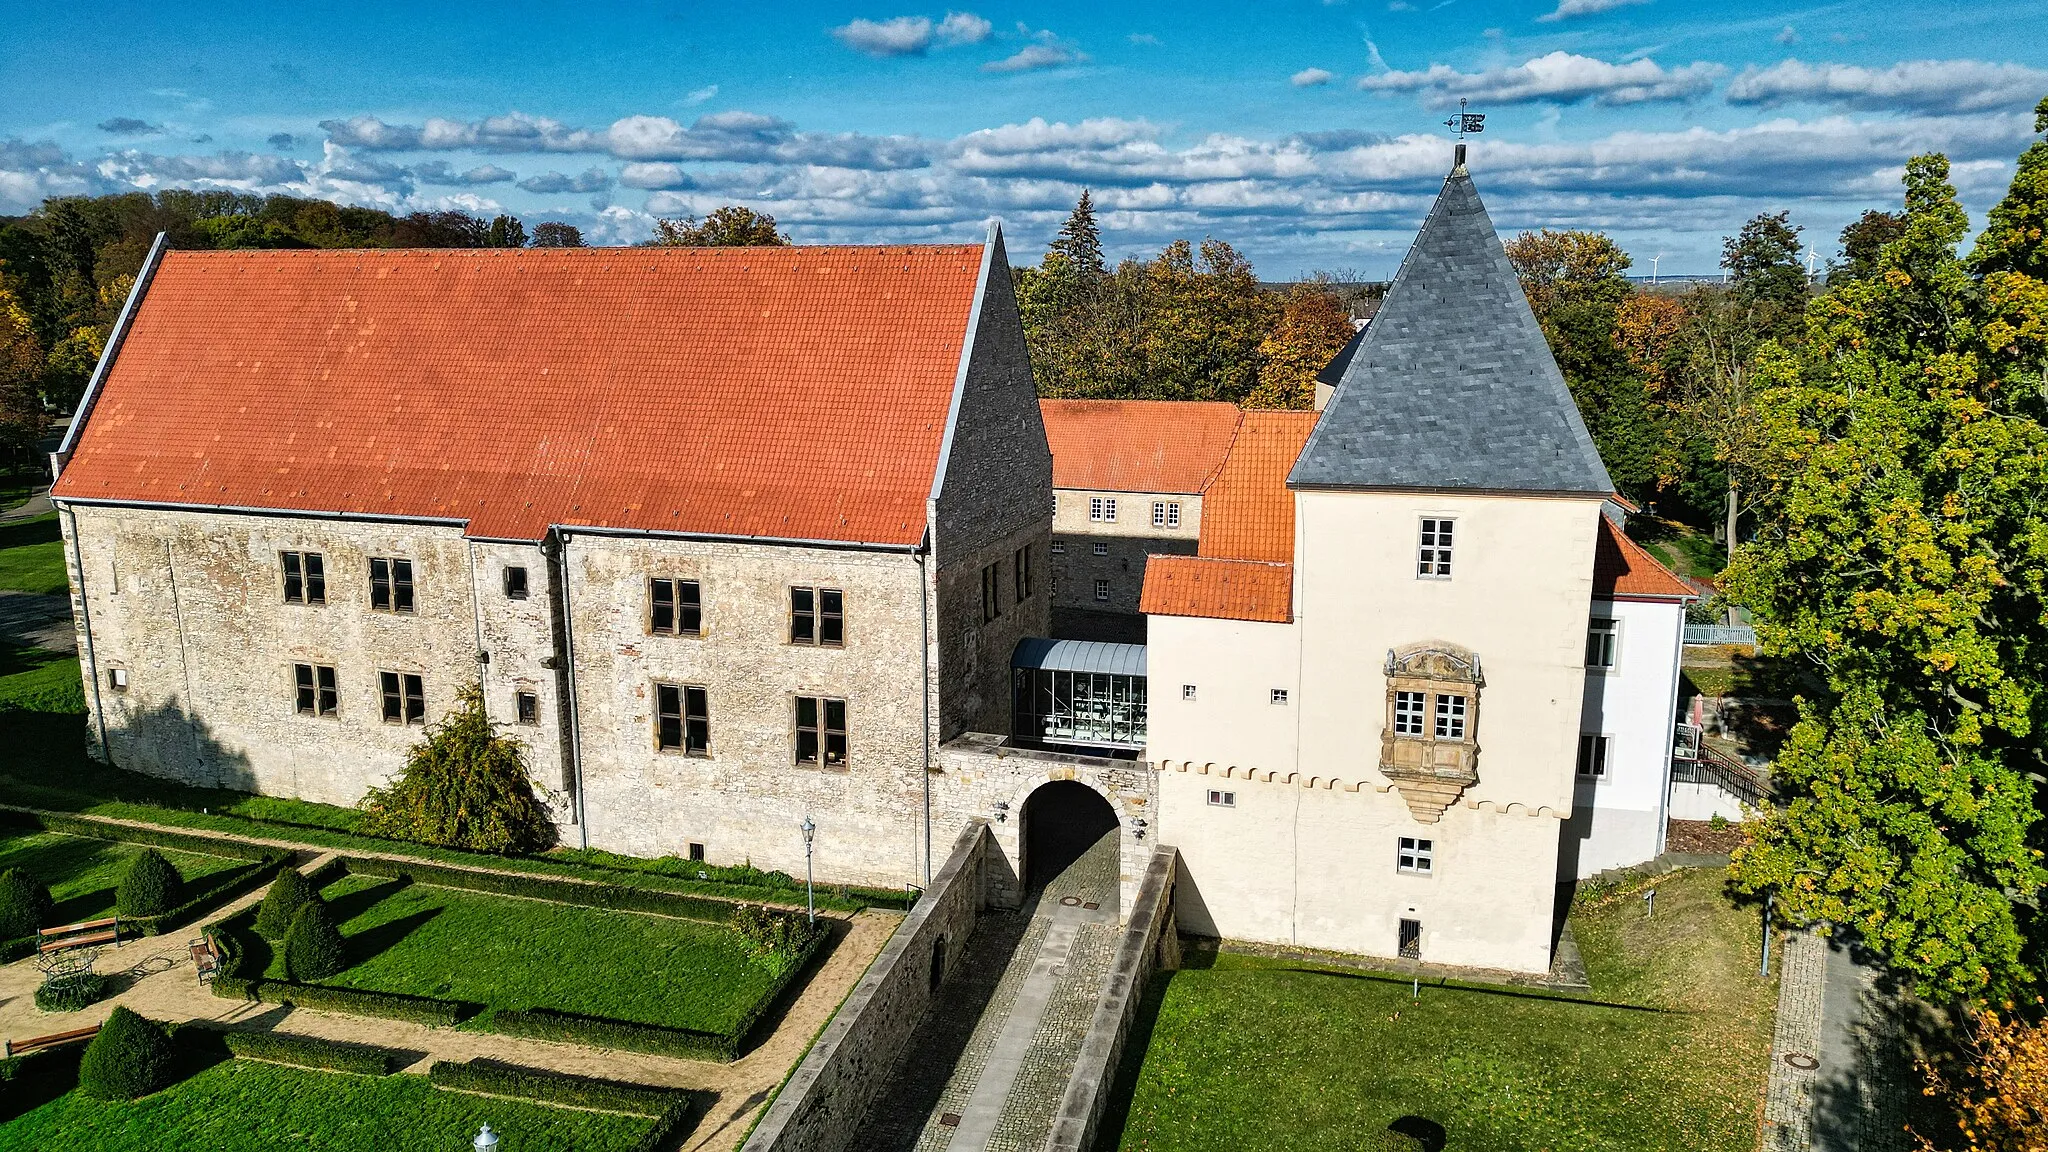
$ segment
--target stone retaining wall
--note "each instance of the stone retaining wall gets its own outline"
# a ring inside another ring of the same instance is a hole
[[[856,1145],[861,1119],[888,1082],[945,972],[961,955],[985,902],[984,887],[1016,883],[985,822],[976,821],[963,831],[933,884],[883,949],[805,1057],[744,1146],[742,1152],[840,1152]]]
[[[1155,849],[1141,881],[1115,961],[1065,1091],[1043,1152],[1086,1152],[1093,1144],[1102,1115],[1109,1102],[1123,1048],[1154,970],[1178,966],[1178,938],[1171,896],[1179,864],[1176,850],[1165,845]]]

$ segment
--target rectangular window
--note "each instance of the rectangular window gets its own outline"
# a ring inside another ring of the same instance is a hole
[[[700,862],[705,861],[705,845],[700,842],[690,842],[688,846],[690,860]]]
[[[659,749],[679,751],[692,756],[708,756],[709,740],[708,693],[704,687],[658,683],[656,687],[657,745]]]
[[[1066,550],[1065,542],[1063,540],[1055,539],[1050,542],[1050,552],[1054,555],[1064,555]]]
[[[1582,733],[1579,742],[1577,761],[1577,773],[1581,776],[1593,778],[1604,778],[1607,770],[1610,736],[1597,733]]]
[[[1114,522],[1117,518],[1117,502],[1116,498],[1098,497],[1090,497],[1090,520],[1094,522]]]
[[[1447,518],[1422,518],[1420,522],[1420,540],[1418,552],[1418,578],[1447,578],[1451,576],[1454,520]]]
[[[1197,686],[1193,684],[1182,684],[1183,699],[1187,701],[1193,701],[1197,699]]]
[[[1026,546],[1015,551],[1013,558],[1013,581],[1016,602],[1023,603],[1030,598],[1032,577],[1030,560],[1031,556],[1030,545]]]
[[[314,605],[325,605],[324,559],[320,553],[288,551],[280,553],[283,578],[284,602]]]
[[[1465,739],[1466,719],[1466,697],[1461,695],[1437,694],[1435,700],[1435,735],[1438,739],[1461,740]]]
[[[1092,546],[1092,554],[1096,556],[1107,556],[1109,551],[1108,543],[1104,542],[1095,542]]]
[[[1397,691],[1394,727],[1396,735],[1420,736],[1424,734],[1425,693],[1413,691]]]
[[[517,600],[525,600],[529,597],[527,568],[521,566],[507,566],[504,570],[504,591],[507,598]]]
[[[795,698],[795,762],[801,766],[836,768],[845,767],[848,753],[846,722],[846,701],[839,699],[806,696]]]
[[[985,624],[1001,616],[1002,604],[1000,592],[1000,564],[988,564],[981,571],[982,620]]]
[[[1151,506],[1152,516],[1152,525],[1157,528],[1162,528],[1166,526],[1166,502],[1153,502]]]
[[[295,703],[296,711],[305,715],[329,716],[338,714],[338,693],[335,669],[331,666],[303,664],[294,664]]]
[[[414,611],[413,565],[411,561],[402,559],[372,558],[370,562],[371,586],[371,606],[373,610],[409,614]]]
[[[1399,919],[1397,933],[1397,950],[1400,957],[1405,959],[1420,960],[1422,955],[1420,944],[1422,925],[1418,919]]]
[[[1208,802],[1210,806],[1229,807],[1235,807],[1235,793],[1230,791],[1208,790]]]
[[[843,646],[843,591],[835,589],[791,587],[790,643],[821,646]]]
[[[1398,843],[1397,870],[1404,873],[1427,875],[1433,872],[1433,840],[1424,838],[1400,837]]]
[[[524,725],[538,725],[538,702],[536,693],[528,691],[519,691],[514,694],[517,722]]]
[[[1269,702],[1274,705],[1284,705],[1288,703],[1289,693],[1287,689],[1281,688],[1275,688],[1270,690]]]
[[[386,671],[379,673],[382,718],[386,723],[411,725],[425,723],[425,707],[422,676],[416,674],[406,674]]]
[[[1105,602],[1110,599],[1109,590],[1109,584],[1107,580],[1098,579],[1094,583],[1094,599],[1099,602]]]
[[[654,633],[676,635],[701,635],[701,591],[699,582],[656,577],[649,582],[649,630]]]
[[[1180,524],[1181,505],[1177,502],[1169,502],[1166,507],[1166,528],[1178,528]]]
[[[1614,669],[1616,662],[1618,643],[1618,621],[1611,619],[1594,619],[1589,622],[1586,655],[1586,667],[1598,669]]]
[[[117,691],[124,691],[128,688],[129,678],[128,670],[123,668],[110,668],[108,672],[108,681],[110,689]]]

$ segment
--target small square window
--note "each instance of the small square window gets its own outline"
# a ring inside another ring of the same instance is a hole
[[[1579,776],[1604,780],[1607,771],[1610,739],[1607,735],[1595,733],[1582,733],[1579,742],[1576,771]]]
[[[1435,735],[1438,739],[1453,740],[1464,740],[1466,728],[1466,698],[1461,695],[1437,694],[1436,699]]]
[[[1618,653],[1618,621],[1611,619],[1592,619],[1589,623],[1586,654],[1586,664],[1588,668],[1610,670],[1615,667]]]
[[[529,597],[528,582],[528,570],[522,566],[507,566],[504,570],[504,591],[507,598],[517,600],[525,600]]]
[[[538,702],[536,693],[529,691],[517,691],[515,695],[515,706],[518,723],[525,725],[538,725]]]
[[[129,683],[128,670],[123,668],[109,668],[108,673],[108,683],[111,690],[118,691],[125,691]]]
[[[1289,697],[1289,690],[1282,688],[1270,689],[1269,702],[1274,705],[1287,705]]]
[[[688,857],[691,861],[700,862],[705,861],[705,845],[700,842],[690,842],[688,846]]]
[[[1092,554],[1096,556],[1107,556],[1109,552],[1109,548],[1107,542],[1096,542],[1092,544]]]
[[[1451,576],[1454,527],[1455,521],[1449,518],[1434,518],[1426,517],[1421,519],[1417,569],[1419,578],[1447,578]]]
[[[1400,837],[1398,841],[1397,870],[1403,873],[1428,875],[1433,873],[1433,840],[1424,838]]]
[[[1182,688],[1183,700],[1192,701],[1197,699],[1197,686],[1193,684],[1183,684]]]
[[[1208,790],[1208,804],[1213,806],[1234,808],[1236,797],[1233,791],[1212,790]]]
[[[1054,555],[1064,555],[1066,551],[1066,545],[1063,540],[1055,539],[1050,542],[1050,552]]]
[[[1094,599],[1099,602],[1106,602],[1110,599],[1109,580],[1097,579],[1094,583]]]

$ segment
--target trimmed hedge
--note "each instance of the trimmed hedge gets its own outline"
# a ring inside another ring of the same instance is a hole
[[[164,1088],[171,1080],[177,1055],[164,1026],[118,1005],[85,1049],[79,1069],[79,1089],[88,1096],[105,1100],[133,1100]]]
[[[213,836],[179,832],[75,815],[0,807],[0,823],[56,833],[171,849],[199,854],[261,860],[289,855],[286,850]]]
[[[347,949],[330,911],[323,902],[315,900],[301,906],[294,916],[283,946],[285,970],[289,978],[296,982],[316,982],[334,976],[348,967]]]
[[[477,1026],[502,1034],[691,1059],[730,1063],[746,1033],[735,1035],[636,1023],[603,1017],[587,1016],[541,1008],[522,1010],[499,1010],[480,1020]]]
[[[215,995],[226,998],[396,1019],[437,1027],[450,1027],[481,1012],[485,1006],[468,1002],[265,979],[261,972],[249,973],[249,952],[243,942],[242,933],[254,934],[250,925],[256,910],[243,910],[213,926],[207,933],[223,956],[221,972],[211,984]]]
[[[46,884],[22,868],[10,868],[0,874],[0,938],[11,939],[34,936],[38,929],[48,923],[52,916],[53,902]]]
[[[249,865],[212,874],[200,882],[201,886],[184,890],[180,903],[162,913],[150,916],[121,914],[123,932],[150,936],[190,920],[266,882],[271,872],[294,854],[289,850],[224,839],[130,825],[63,814],[0,808],[0,824],[35,830],[251,861]],[[0,940],[0,962],[8,962],[34,953],[34,932],[19,938]]]
[[[406,878],[418,883],[545,900],[601,909],[649,913],[724,925],[730,922],[738,905],[730,901],[643,888],[548,877],[524,873],[491,872],[379,858],[346,857],[343,862],[350,873],[390,878]]]
[[[436,1087],[651,1117],[661,1116],[677,1103],[677,1096],[688,1095],[685,1091],[520,1067],[484,1059],[458,1063],[438,1061],[431,1065],[426,1076]]]
[[[223,1037],[227,1049],[238,1057],[306,1068],[378,1076],[389,1075],[411,1062],[411,1056],[391,1049],[276,1032],[226,1032]]]
[[[253,930],[266,938],[275,939],[286,935],[299,909],[316,899],[316,893],[303,874],[295,869],[281,869],[260,904]]]
[[[133,859],[116,889],[116,912],[123,918],[158,918],[184,903],[182,876],[160,851],[148,847]]]

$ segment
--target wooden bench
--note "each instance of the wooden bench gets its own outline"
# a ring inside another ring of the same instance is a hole
[[[9,1058],[41,1050],[88,1041],[100,1031],[101,1026],[96,1024],[84,1028],[41,1036],[18,1042],[0,1040],[0,1058]]]
[[[120,928],[118,916],[57,927],[40,929],[37,933],[37,949],[40,956],[76,948],[118,943]]]
[[[190,955],[196,968],[199,981],[203,984],[211,982],[220,972],[221,957],[215,948],[211,938],[202,938],[191,941],[189,945]]]

